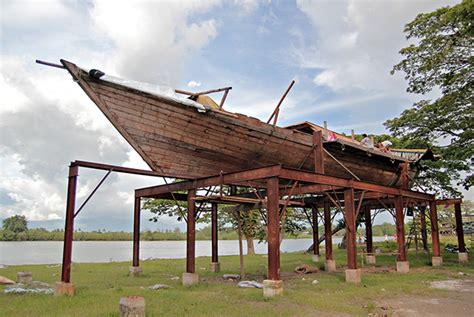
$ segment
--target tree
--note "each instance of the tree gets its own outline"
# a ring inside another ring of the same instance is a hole
[[[474,155],[474,111],[472,105],[473,96],[474,52],[473,40],[474,32],[474,0],[464,0],[460,4],[450,7],[443,7],[433,12],[420,14],[411,22],[406,25],[404,31],[409,39],[416,40],[416,43],[400,50],[400,54],[405,58],[393,68],[392,72],[403,71],[408,82],[407,92],[424,95],[435,89],[440,92],[440,97],[434,100],[421,100],[414,104],[412,108],[403,111],[399,117],[385,122],[385,124],[394,135],[408,137],[418,143],[432,143],[435,151],[443,157],[438,161],[426,163],[426,168],[420,176],[420,182],[429,189],[437,189],[446,195],[461,195],[451,184],[456,183],[468,189],[474,184],[473,166],[472,162]],[[465,172],[465,177],[461,177],[461,172]]]
[[[3,230],[8,231],[15,233],[19,233],[24,232],[28,230],[26,217],[21,215],[16,215],[3,220]]]

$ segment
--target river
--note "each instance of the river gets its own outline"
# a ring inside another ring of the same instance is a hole
[[[8,242],[0,241],[0,264],[7,265],[46,264],[52,264],[61,263],[63,243],[60,241],[36,241]],[[132,241],[77,241],[73,243],[73,262],[93,262],[97,263],[131,261],[132,255]],[[186,254],[186,241],[140,241],[140,258],[143,260],[147,259],[178,258],[185,258]],[[281,249],[282,252],[292,252],[305,250],[312,244],[312,239],[286,239],[282,242]],[[238,254],[238,240],[222,240],[218,242],[219,255],[234,255]],[[211,241],[196,241],[196,256],[211,256]],[[258,243],[255,240],[255,251],[259,254],[267,254],[267,247],[266,243]],[[336,244],[341,241],[341,237],[333,237],[333,243]],[[384,237],[374,237],[374,241],[383,241]],[[246,250],[246,244],[244,240],[244,250]]]

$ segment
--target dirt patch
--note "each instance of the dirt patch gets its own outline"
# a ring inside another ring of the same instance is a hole
[[[377,306],[372,316],[467,316],[472,316],[474,309],[474,280],[447,280],[443,281],[430,282],[430,286],[437,289],[440,289],[448,291],[443,294],[429,296],[417,295],[403,296],[384,300],[377,302]]]
[[[474,294],[474,280],[447,280],[443,281],[436,281],[429,283],[432,288],[442,289],[451,291],[464,292],[470,292]]]

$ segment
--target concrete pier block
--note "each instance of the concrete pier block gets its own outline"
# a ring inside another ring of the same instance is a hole
[[[367,263],[367,264],[371,265],[375,265],[376,263],[376,256],[374,255],[367,255],[366,259]]]
[[[220,270],[220,263],[218,262],[211,262],[210,265],[210,271],[214,273],[218,273]]]
[[[144,317],[146,316],[145,311],[145,300],[143,297],[135,296],[126,296],[128,297],[124,297],[120,298],[119,304],[120,316],[123,317]]]
[[[440,266],[443,264],[443,258],[441,257],[434,257],[433,255],[432,260],[432,265],[433,267]]]
[[[191,286],[197,284],[198,284],[199,280],[198,274],[194,273],[188,273],[186,272],[182,274],[182,283],[184,287]]]
[[[75,287],[74,283],[56,282],[54,288],[54,296],[74,296],[75,294]]]
[[[133,267],[133,266],[129,268],[129,276],[136,277],[141,276],[143,273],[143,269],[140,267]]]
[[[396,264],[397,272],[400,273],[408,273],[409,271],[409,262],[407,261],[397,261]]]
[[[459,263],[463,263],[461,264],[467,263],[469,262],[468,255],[468,253],[464,252],[460,252],[459,254],[458,252],[458,257]]]
[[[283,293],[283,285],[282,280],[264,280],[263,283],[263,295],[265,298],[269,298],[282,295]]]
[[[345,272],[346,282],[349,283],[360,283],[361,281],[361,270],[359,269],[346,269]]]
[[[17,275],[17,283],[27,284],[31,284],[33,282],[32,273],[33,272],[18,272]]]
[[[320,255],[316,254],[313,254],[312,257],[312,261],[315,262],[319,262],[320,258]]]
[[[328,272],[335,272],[336,270],[336,265],[335,260],[326,260],[325,263],[325,271]]]

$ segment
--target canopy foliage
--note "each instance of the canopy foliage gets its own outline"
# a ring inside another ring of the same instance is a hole
[[[459,195],[455,185],[461,185],[468,189],[474,182],[473,168],[474,144],[474,113],[472,105],[473,98],[474,54],[473,40],[474,0],[464,0],[460,4],[450,7],[444,7],[429,13],[421,13],[411,22],[406,25],[404,31],[408,40],[412,39],[416,42],[400,50],[400,54],[405,58],[393,68],[392,73],[399,71],[406,73],[405,78],[408,82],[407,92],[424,95],[431,92],[440,96],[432,100],[422,99],[398,117],[384,123],[395,136],[406,137],[416,143],[432,144],[434,151],[442,157],[439,161],[426,163],[426,168],[420,175],[420,181],[427,189],[435,189],[445,195]]]

